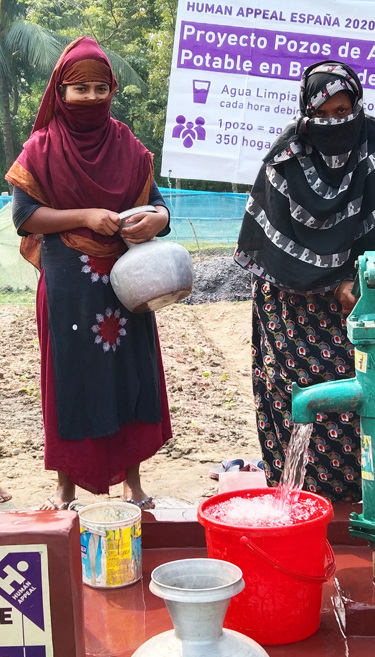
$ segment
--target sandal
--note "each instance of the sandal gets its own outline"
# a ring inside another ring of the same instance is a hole
[[[139,502],[138,502],[131,498],[122,498],[124,502],[128,503],[133,504],[142,509],[146,506],[144,505],[151,503],[153,500],[154,499],[150,496]],[[152,508],[154,507],[150,507],[148,508]]]
[[[218,480],[221,473],[233,471],[233,472],[240,471],[249,471],[251,465],[249,461],[245,461],[242,459],[234,459],[232,460],[224,459],[221,463],[220,467],[210,470],[209,473],[210,478]]]
[[[71,501],[63,502],[59,505],[56,503],[53,497],[50,497],[46,499],[52,504],[55,510],[68,510],[71,503],[72,504],[77,499],[76,497],[72,500]]]

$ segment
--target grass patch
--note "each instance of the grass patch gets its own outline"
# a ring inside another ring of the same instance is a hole
[[[23,290],[14,289],[10,287],[4,287],[0,289],[0,304],[31,304],[35,303],[36,292],[27,287]]]
[[[235,247],[233,243],[231,244],[219,242],[217,243],[205,241],[199,241],[199,250],[196,242],[187,242],[181,243],[189,252],[192,256],[197,255],[203,255],[209,257],[221,256],[226,255],[233,255]]]

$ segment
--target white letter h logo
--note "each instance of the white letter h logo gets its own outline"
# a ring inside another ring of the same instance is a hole
[[[25,577],[9,565],[4,567],[4,571],[7,575],[7,577],[3,578],[0,577],[0,586],[9,596],[14,592],[14,588],[11,583],[17,582],[21,584],[25,581]]]

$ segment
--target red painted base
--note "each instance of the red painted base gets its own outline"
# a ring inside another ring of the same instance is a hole
[[[143,538],[143,580],[129,587],[112,591],[97,590],[84,586],[85,625],[86,637],[86,657],[131,657],[137,648],[148,639],[173,627],[164,601],[149,593],[150,572],[159,564],[178,559],[207,556],[202,528],[196,522],[184,521],[182,513],[179,519],[177,509],[175,522],[156,522],[151,513],[144,513],[142,532]],[[338,583],[333,579],[323,586],[321,621],[320,629],[310,638],[298,643],[281,646],[264,646],[270,657],[357,657],[375,654],[375,639],[368,634],[370,620],[365,617],[370,610],[372,589],[372,553],[366,542],[350,538],[348,531],[348,519],[351,511],[356,510],[355,506],[342,503],[334,506],[335,518],[329,528],[329,539],[335,552],[337,567],[335,577]],[[337,587],[341,588],[348,600],[353,600],[356,604],[348,604],[340,619]],[[367,603],[367,609],[361,608],[361,601]]]

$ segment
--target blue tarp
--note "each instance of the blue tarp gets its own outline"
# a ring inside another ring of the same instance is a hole
[[[203,191],[171,189],[161,187],[160,190],[166,202],[171,214],[171,232],[168,238],[181,243],[192,242],[197,238],[199,241],[221,243],[236,243],[248,195],[241,193],[224,193]],[[0,195],[0,211],[13,197]]]
[[[171,214],[171,230],[170,239],[180,242],[189,242],[195,239],[194,230],[199,240],[211,242],[219,242],[236,243],[243,216],[248,195],[244,194],[194,191],[159,188],[166,202]]]
[[[160,188],[171,214],[171,234],[166,238],[195,249],[197,245],[206,249],[218,244],[220,249],[227,244],[234,248],[236,243],[247,199],[247,194],[220,193],[183,190],[171,190],[167,188]],[[37,281],[36,270],[20,256],[19,249],[20,239],[13,225],[11,214],[11,204],[12,196],[0,195],[0,289],[9,288],[14,289],[35,288]]]

